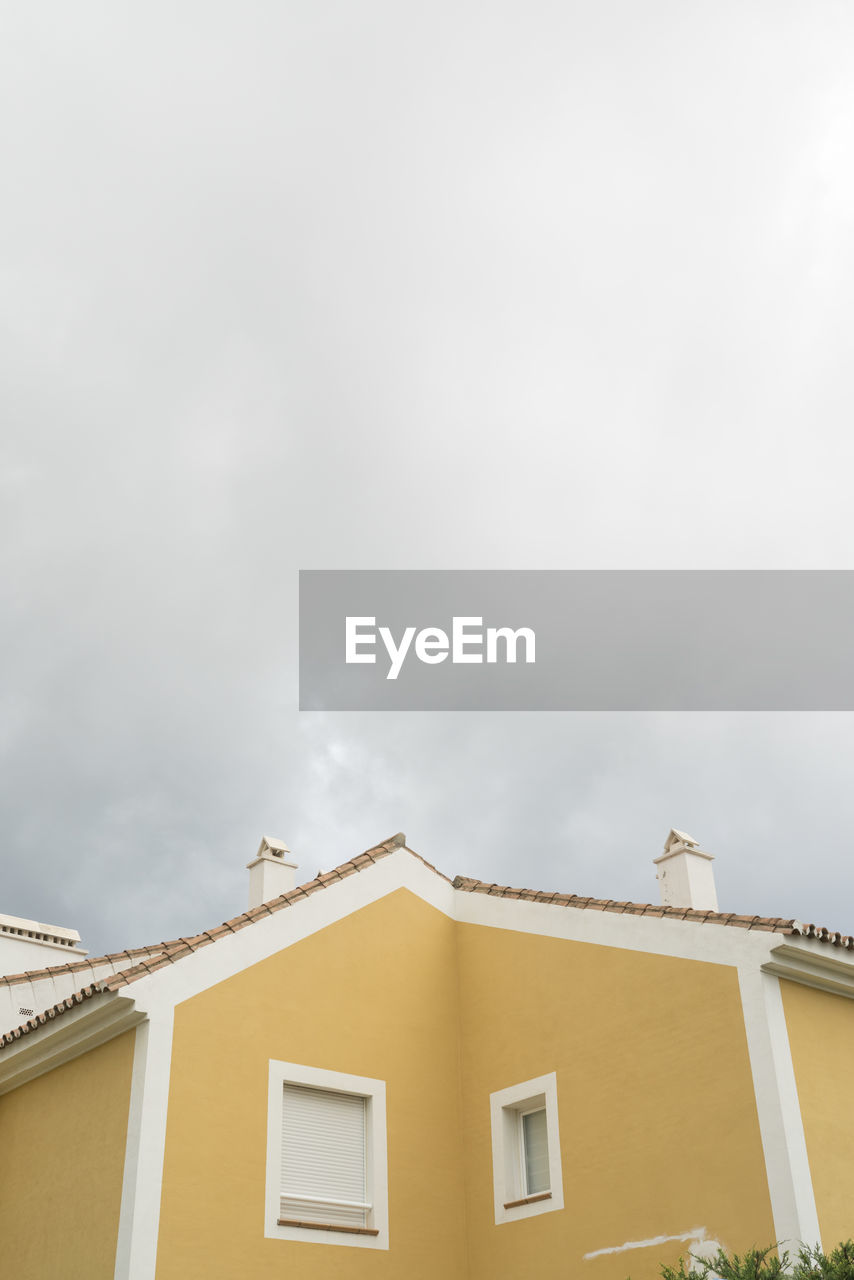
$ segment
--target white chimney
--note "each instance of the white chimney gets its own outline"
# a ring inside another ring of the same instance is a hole
[[[713,855],[700,850],[696,840],[686,833],[672,828],[666,840],[663,853],[653,861],[659,868],[657,875],[660,887],[662,905],[686,908],[719,911],[712,866]]]
[[[290,860],[290,849],[281,841],[263,836],[255,858],[246,866],[250,873],[249,898],[249,910],[288,892],[295,887],[295,872],[298,864]]]

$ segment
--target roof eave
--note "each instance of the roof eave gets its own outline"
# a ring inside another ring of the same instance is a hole
[[[27,1030],[19,1028],[12,1041],[6,1043],[0,1056],[0,1094],[5,1093],[95,1048],[143,1021],[147,1014],[136,1008],[135,1001],[127,996],[87,988],[87,994],[79,993],[80,999],[71,998],[33,1020],[36,1025]]]
[[[854,999],[854,957],[849,950],[831,949],[825,940],[818,938],[805,939],[795,935],[772,948],[769,960],[762,965],[763,972],[833,994]]]

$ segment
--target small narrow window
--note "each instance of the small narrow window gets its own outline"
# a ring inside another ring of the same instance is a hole
[[[508,1223],[539,1214],[562,1210],[564,1206],[558,1117],[556,1076],[554,1072],[490,1094],[493,1159],[494,1206],[496,1224]]]

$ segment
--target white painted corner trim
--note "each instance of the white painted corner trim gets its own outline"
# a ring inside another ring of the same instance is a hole
[[[739,980],[750,1062],[776,1240],[791,1251],[803,1244],[821,1244],[817,1210],[779,981],[775,976],[753,969],[739,968]]]
[[[172,1051],[173,1013],[167,1010],[154,1015],[137,1028],[131,1084],[127,1135],[114,1280],[153,1280],[155,1275]]]

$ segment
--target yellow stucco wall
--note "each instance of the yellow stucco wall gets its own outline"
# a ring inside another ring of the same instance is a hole
[[[689,1246],[680,1243],[623,1251],[584,1261],[584,1254],[705,1227],[709,1236],[736,1248],[773,1241],[774,1234],[736,971],[728,967],[465,925],[459,928],[463,1100],[467,1126],[468,1216],[471,1280],[565,1280],[569,1276],[603,1280],[658,1278],[660,1261],[672,1261]],[[517,1222],[494,1224],[489,1094],[552,1071],[556,1071],[565,1209]]]
[[[453,922],[403,889],[183,1003],[176,1011],[156,1280],[279,1280],[286,1275],[311,1280],[462,1280],[465,1275],[464,1189],[460,1128],[456,946]],[[270,1058],[385,1080],[387,1093],[390,1242],[389,1251],[264,1239],[263,1228],[268,1072]]]
[[[659,1245],[583,1259],[586,1253],[702,1228],[732,1249],[768,1243],[774,1234],[735,969],[454,923],[404,889],[179,1005],[176,1014],[156,1280],[272,1280],[288,1273],[304,1280],[560,1280],[584,1275],[593,1280],[651,1280],[688,1245]],[[390,1251],[379,1251],[263,1238],[268,1066],[271,1058],[386,1080],[388,1120]],[[489,1093],[552,1071],[557,1072],[565,1209],[520,1222],[494,1225]]]
[[[130,1031],[0,1097],[0,1271],[17,1280],[47,1280],[48,1276],[69,1280],[113,1280],[124,1162],[135,1032]]]
[[[781,988],[823,1245],[826,1250],[854,1236],[854,1164],[850,1158],[854,1146],[854,1106],[852,1102],[852,1063],[854,1059],[854,1003],[847,998],[782,980]]]

